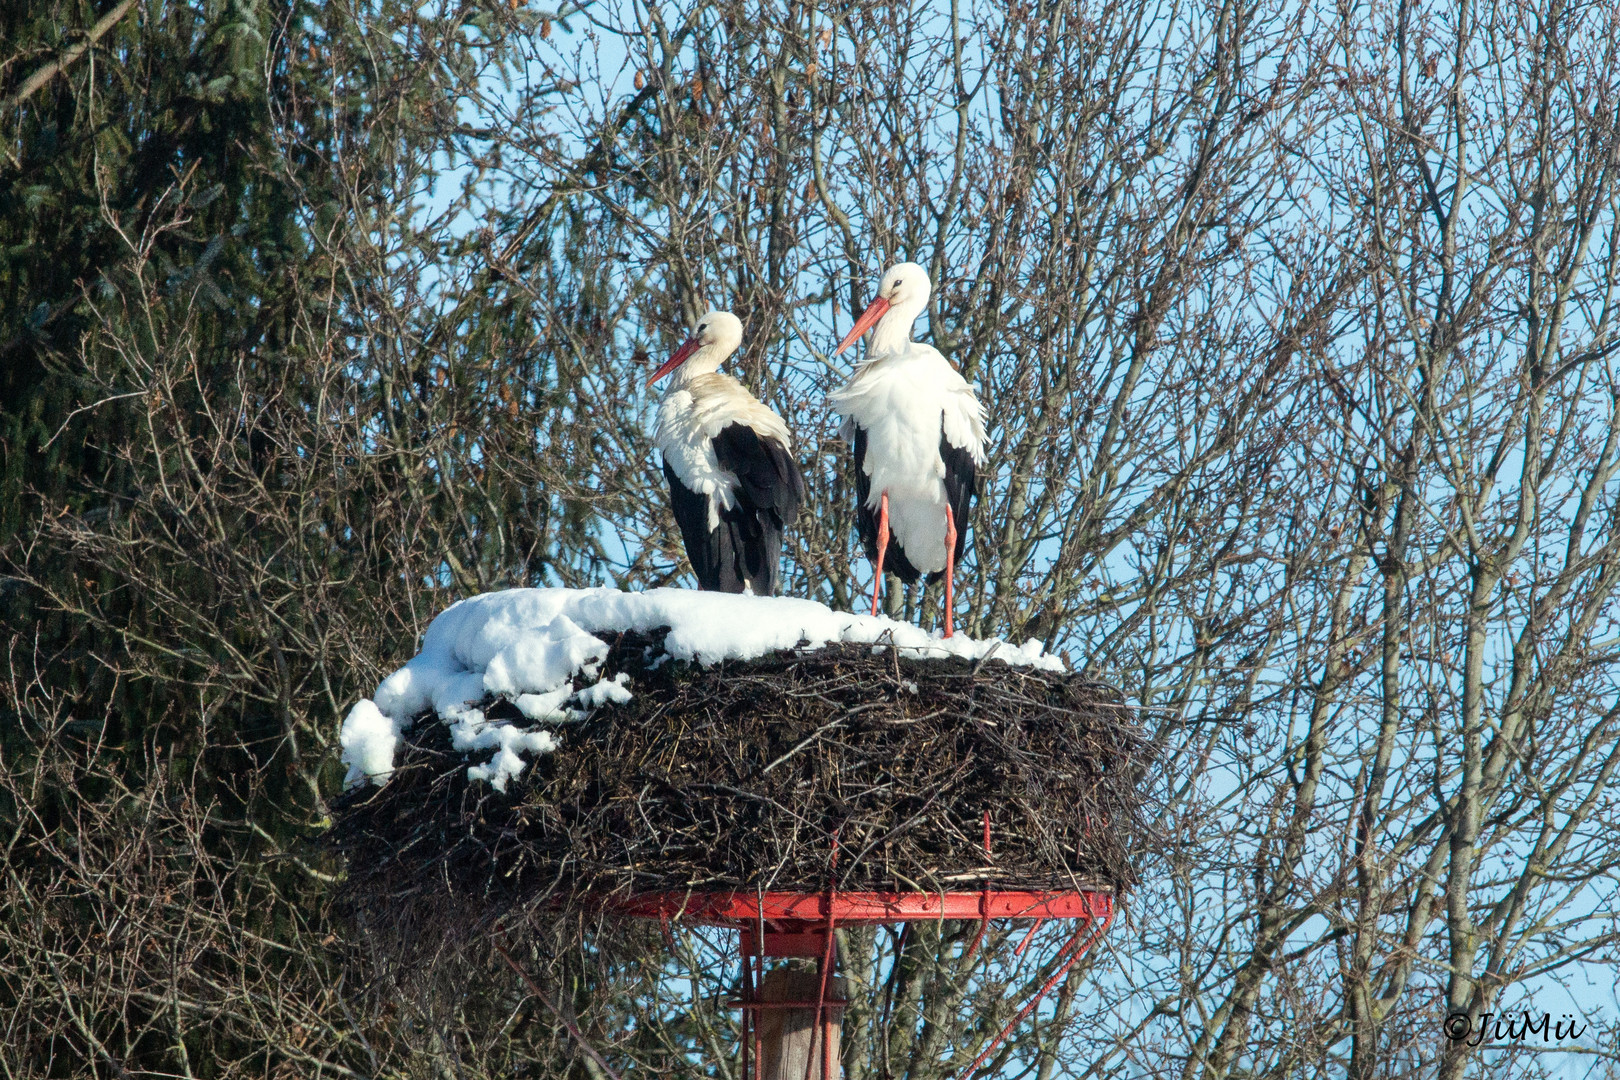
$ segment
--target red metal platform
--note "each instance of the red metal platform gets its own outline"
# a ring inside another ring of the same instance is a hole
[[[743,1011],[743,1078],[749,1080],[762,1053],[758,1015],[763,1010],[814,1009],[816,1039],[823,1048],[831,1046],[830,1019],[848,1003],[827,996],[836,961],[835,930],[847,926],[954,920],[978,922],[978,930],[965,955],[977,953],[991,919],[1019,919],[1033,922],[1014,955],[1022,955],[1046,919],[1074,920],[1077,925],[1055,957],[1038,992],[990,1042],[960,1076],[966,1080],[1104,934],[1115,916],[1115,896],[1107,889],[1029,891],[997,889],[988,880],[979,891],[931,892],[839,891],[834,884],[839,842],[835,831],[831,840],[829,883],[823,891],[713,892],[660,892],[602,900],[602,906],[635,917],[656,919],[666,926],[679,921],[739,930],[742,965],[741,998],[728,1004]],[[803,957],[817,960],[819,991],[812,1001],[762,1001],[766,957]],[[988,857],[993,843],[989,811],[983,815],[984,849]],[[831,1054],[822,1053],[822,1080],[834,1080]]]
[[[1021,919],[1034,921],[1016,952],[1021,955],[1041,924],[1050,919],[1073,919],[1079,924],[1055,958],[1051,974],[1037,994],[985,1048],[961,1076],[969,1077],[1106,930],[1115,915],[1114,895],[1106,890],[1042,891],[1005,891],[988,888],[974,892],[840,892],[830,887],[825,892],[664,892],[643,894],[608,904],[623,914],[668,922],[683,921],[738,930],[743,961],[743,998],[728,1004],[744,1011],[744,1078],[752,1075],[751,1061],[760,1061],[759,1028],[750,1015],[766,1009],[814,1009],[822,1046],[831,1042],[825,1024],[848,1003],[826,996],[835,956],[833,932],[840,927],[925,921],[966,920],[981,924],[968,952],[977,951],[990,919]],[[816,1000],[763,1002],[759,996],[766,956],[816,958],[822,980]],[[823,1055],[823,1080],[832,1080],[831,1060]]]
[[[784,923],[825,925],[830,918],[835,925],[881,924],[926,920],[1037,919],[1107,919],[1113,912],[1112,892],[1097,890],[1077,891],[991,891],[920,893],[870,892],[769,892],[752,894],[739,892],[667,892],[642,894],[612,905],[625,914],[750,930],[763,921],[768,927]]]
[[[997,891],[920,893],[826,891],[822,893],[777,892],[649,893],[611,904],[623,914],[669,922],[684,921],[739,930],[742,956],[821,958],[828,950],[828,931],[843,926],[889,924],[916,921],[969,920],[984,924],[992,919],[1031,919],[1038,925],[1048,919],[1070,919],[1106,925],[1113,917],[1113,895],[1105,891]]]

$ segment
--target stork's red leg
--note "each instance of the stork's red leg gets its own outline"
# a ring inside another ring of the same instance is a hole
[[[953,636],[954,568],[957,534],[952,509],[947,502],[946,509],[946,538],[945,617],[944,637],[949,638]]]
[[[877,537],[872,615],[877,616],[879,608],[879,597],[883,576],[883,565],[890,534],[887,493],[883,492],[880,497],[880,508]]]

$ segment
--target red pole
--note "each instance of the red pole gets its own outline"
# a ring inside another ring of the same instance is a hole
[[[817,998],[815,1029],[812,1039],[810,1053],[806,1063],[806,1080],[810,1080],[809,1069],[816,1051],[815,1036],[821,1036],[822,1080],[832,1080],[831,1065],[830,1025],[826,1023],[826,992],[835,956],[836,871],[839,837],[836,830],[832,837],[829,875],[826,897],[825,943],[820,965],[820,983]]]
[[[980,923],[974,938],[964,956],[964,960],[970,960],[981,944],[986,932],[989,916],[990,879],[987,874],[980,898]],[[987,860],[991,854],[991,824],[989,811],[985,810],[983,816],[983,845]]]

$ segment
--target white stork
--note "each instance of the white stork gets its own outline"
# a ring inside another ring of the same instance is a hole
[[[923,267],[907,261],[887,270],[877,294],[835,351],[839,355],[876,324],[866,355],[847,383],[831,395],[831,405],[845,418],[839,433],[855,448],[858,531],[875,572],[872,612],[875,616],[885,567],[909,584],[925,573],[930,582],[945,578],[945,637],[953,636],[954,570],[965,548],[965,533],[979,467],[984,464],[985,419],[974,389],[936,348],[910,340],[911,326],[927,305],[932,285]]]
[[[717,370],[742,342],[742,323],[728,312],[711,311],[700,319],[692,336],[649,378],[648,387],[670,373],[675,375],[659,406],[654,439],[662,454],[673,510],[701,589],[738,593],[749,587],[756,596],[776,594],[783,529],[794,522],[807,489],[791,451],[791,438],[785,422],[732,377]]]

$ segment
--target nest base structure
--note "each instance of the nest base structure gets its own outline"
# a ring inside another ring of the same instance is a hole
[[[655,892],[606,901],[605,906],[625,915],[658,920],[663,926],[678,920],[738,930],[743,976],[741,997],[727,1004],[743,1011],[743,1080],[754,1080],[755,1064],[764,1061],[759,1013],[766,1010],[815,1010],[814,1032],[821,1045],[822,1080],[832,1080],[832,1023],[848,1002],[827,996],[836,965],[835,930],[848,926],[951,920],[978,921],[979,928],[967,952],[976,952],[992,919],[1021,919],[1032,923],[1014,955],[1021,955],[1042,924],[1049,919],[1073,919],[1077,925],[1054,961],[1054,970],[1035,995],[991,1041],[961,1075],[966,1080],[1037,1006],[1044,996],[1105,933],[1114,916],[1114,896],[1110,890],[1011,890],[986,887],[974,892],[840,891],[831,883],[821,892]],[[767,1000],[762,997],[766,958],[815,959],[819,991],[815,999]],[[984,847],[987,858],[992,850],[989,813],[984,814]],[[806,1065],[816,1057],[814,1043]],[[832,858],[836,868],[837,848],[835,839]]]
[[[1029,921],[1020,955],[1046,920],[1072,920],[1074,929],[1051,962],[1042,987],[968,1069],[975,1070],[1108,929],[1120,895],[1136,883],[1132,862],[1144,834],[1142,782],[1156,749],[1117,690],[1084,676],[978,661],[911,658],[894,648],[852,644],[793,650],[705,667],[669,660],[660,631],[615,636],[597,677],[628,675],[634,698],[555,728],[559,744],[499,793],[468,777],[469,758],[452,747],[447,728],[429,714],[409,730],[389,783],[345,795],[330,839],[348,858],[348,899],[368,925],[386,927],[403,949],[460,926],[501,924],[510,911],[615,915],[667,924],[681,921],[737,930],[743,973],[735,1006],[744,1012],[745,1080],[759,1080],[761,1021],[768,1010],[812,1010],[822,1047],[830,1045],[829,1023],[845,1006],[833,992],[836,928],[959,919],[980,924],[969,951],[978,952],[991,919]],[[817,992],[764,1001],[765,961],[773,956],[814,960]],[[480,705],[489,721],[524,722],[513,703],[493,699]],[[823,1080],[831,1080],[833,1055],[823,1054]]]
[[[678,920],[738,930],[742,963],[742,996],[726,1003],[743,1012],[743,1080],[756,1080],[765,1053],[759,1013],[769,1010],[815,1010],[814,1034],[820,1043],[821,1080],[833,1080],[832,1025],[849,1002],[828,996],[836,966],[835,931],[841,927],[919,921],[968,920],[980,923],[968,954],[976,951],[992,918],[1033,920],[1016,953],[1022,954],[1041,925],[1049,919],[1075,919],[1075,928],[1053,962],[1053,970],[1037,992],[960,1075],[966,1080],[1023,1022],[1045,996],[1105,933],[1115,914],[1112,892],[1083,890],[1031,892],[987,889],[969,893],[839,892],[831,887],[820,893],[774,892],[654,893],[608,902],[620,914],[658,920],[665,925]],[[815,959],[818,995],[811,999],[765,1000],[762,995],[766,958]]]

